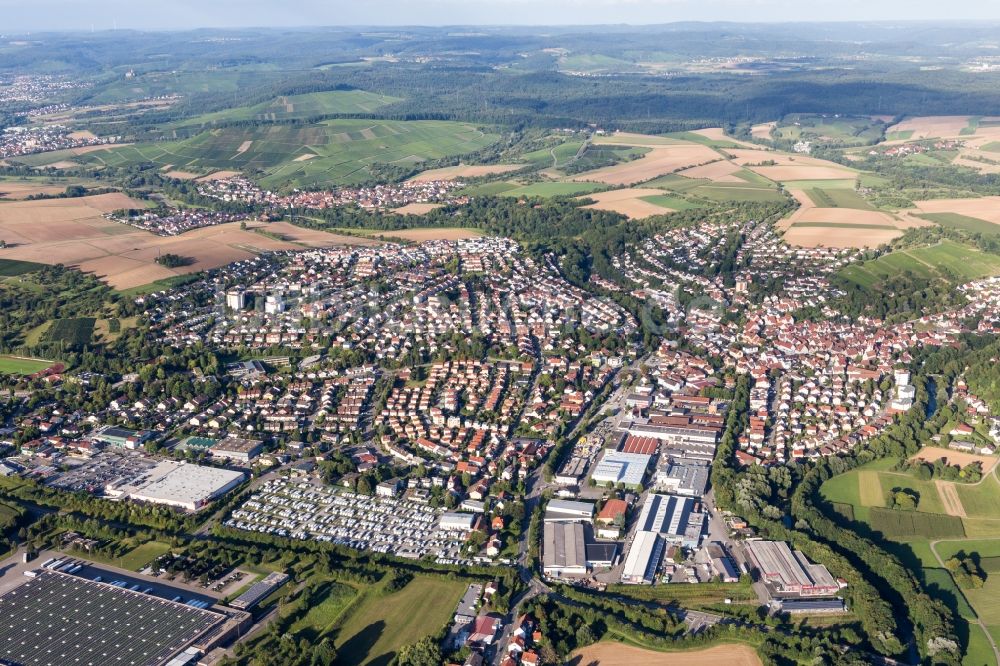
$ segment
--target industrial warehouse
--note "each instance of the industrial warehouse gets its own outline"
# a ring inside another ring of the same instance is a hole
[[[765,582],[772,597],[819,597],[836,595],[843,585],[835,580],[825,566],[809,562],[805,555],[798,551],[792,551],[785,542],[751,540],[746,543],[746,550],[761,579]]]
[[[0,645],[4,646],[4,663],[32,666],[135,664],[157,666],[172,663],[187,664],[212,646],[230,637],[235,628],[226,629],[231,619],[224,614],[51,570],[31,572],[25,582],[0,596],[0,613],[4,618],[0,631]]]
[[[246,478],[243,472],[166,460],[159,462],[138,478],[123,478],[105,487],[105,495],[114,498],[128,498],[132,500],[177,507],[190,511],[196,511],[213,499],[239,485]]]

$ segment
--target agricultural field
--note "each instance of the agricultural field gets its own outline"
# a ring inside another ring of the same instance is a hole
[[[52,365],[53,361],[20,357],[9,355],[2,355],[0,358],[0,375],[29,375],[44,370]]]
[[[339,659],[347,663],[362,665],[388,663],[399,648],[436,632],[448,623],[457,604],[467,586],[467,581],[418,576],[397,592],[382,597],[377,589],[369,590],[369,596],[357,607],[337,633],[336,644]]]
[[[88,155],[87,159],[91,164],[117,166],[148,162],[188,172],[203,172],[221,169],[237,170],[260,169],[266,173],[260,181],[263,186],[331,184],[353,184],[370,179],[375,164],[412,167],[429,160],[474,152],[494,142],[499,135],[486,133],[469,124],[447,121],[400,121],[341,119],[305,125],[267,125],[251,127],[226,127],[202,132],[185,140],[151,144],[139,144]]]
[[[614,185],[629,185],[645,182],[666,174],[720,159],[720,154],[708,146],[698,143],[685,142],[674,138],[617,133],[609,136],[595,138],[594,144],[606,144],[623,145],[648,148],[648,152],[638,159],[584,173],[574,176],[572,180],[598,182]]]
[[[853,188],[817,188],[805,189],[806,193],[813,201],[817,208],[842,208],[869,211],[876,209],[855,191]]]
[[[414,176],[408,180],[415,182],[422,182],[444,180],[459,180],[465,178],[474,178],[492,175],[509,173],[524,168],[525,164],[503,164],[475,165],[459,164],[459,165],[428,170]]]
[[[1000,225],[980,219],[956,213],[930,213],[919,215],[919,217],[928,220],[945,228],[958,229],[972,233],[976,233],[988,235],[1000,235]]]
[[[414,228],[398,230],[347,230],[368,238],[402,239],[414,242],[420,242],[432,240],[455,240],[480,237],[484,233],[478,229],[458,227],[428,227],[424,228]]]
[[[885,123],[869,116],[857,117],[808,114],[792,114],[783,118],[769,133],[775,140],[806,141],[816,144],[834,144],[848,146],[868,144],[880,140],[885,129]]]
[[[40,269],[44,265],[39,263],[25,261],[6,259],[0,259],[0,278],[9,277],[14,277],[30,273]]]
[[[935,245],[895,251],[868,262],[847,266],[839,272],[841,276],[864,287],[869,288],[887,278],[910,272],[919,277],[947,279],[943,271],[964,281],[1000,274],[1000,257],[982,252],[972,247],[947,240],[943,240]]]
[[[598,664],[602,666],[761,666],[762,662],[752,647],[739,644],[725,644],[691,651],[662,652],[617,642],[603,641],[575,651],[567,663],[585,665]]]
[[[580,182],[539,182],[521,186],[499,192],[504,196],[525,197],[539,197],[572,196],[584,194],[607,189],[604,185],[598,183]]]
[[[95,318],[75,318],[71,319],[58,319],[51,322],[45,334],[45,341],[56,343],[62,343],[68,346],[79,347],[90,343],[93,337],[94,327],[96,322]]]
[[[1000,197],[995,196],[970,199],[939,199],[924,201],[917,201],[916,206],[920,213],[924,215],[952,214],[983,221],[992,224],[1000,225]]]
[[[206,227],[175,236],[164,237],[107,220],[101,214],[124,208],[143,208],[143,202],[131,199],[120,193],[74,198],[28,201],[0,202],[0,236],[8,245],[0,251],[0,277],[30,273],[41,264],[63,264],[94,274],[116,289],[125,290],[220,266],[252,256],[263,251],[316,247],[367,242],[360,239],[301,229],[282,223],[274,223],[268,229],[278,233],[285,230],[291,240],[277,240],[255,233],[256,224],[244,231],[235,223]],[[156,258],[165,252],[193,258],[191,264],[174,269],[167,268],[156,263]]]
[[[636,219],[670,213],[673,209],[659,205],[654,201],[662,196],[659,190],[648,188],[627,188],[591,194],[581,197],[595,202],[584,207],[621,213],[631,219]]]
[[[278,97],[271,101],[248,107],[239,107],[182,120],[167,125],[166,130],[187,127],[202,127],[231,122],[246,121],[268,121],[272,122],[315,118],[326,115],[371,113],[384,106],[400,101],[399,98],[358,90],[339,90]]]

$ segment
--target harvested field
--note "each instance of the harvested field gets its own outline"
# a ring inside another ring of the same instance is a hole
[[[236,155],[240,155],[244,153],[249,150],[253,143],[253,140],[246,140],[241,143],[236,152]]]
[[[803,165],[801,166],[783,166],[751,167],[752,171],[771,180],[777,181],[802,180],[822,180],[851,178],[855,174],[843,167],[835,166],[817,166]]]
[[[650,147],[650,151],[638,159],[580,174],[574,177],[573,181],[593,181],[616,185],[627,185],[644,182],[669,173],[720,159],[718,153],[706,145],[676,142],[672,144],[656,143],[662,137],[653,137],[626,140],[622,137],[643,135],[613,135],[623,145],[634,145]]]
[[[739,644],[726,644],[704,649],[681,652],[659,652],[614,642],[601,642],[573,652],[567,663],[579,666],[588,666],[595,664],[602,666],[761,666],[762,662],[751,647]]]
[[[803,247],[856,248],[875,247],[889,242],[902,235],[902,231],[894,228],[876,229],[866,228],[834,227],[798,226],[794,225],[784,233],[784,239],[788,244]]]
[[[459,164],[460,165],[424,171],[408,180],[416,182],[424,182],[438,180],[454,180],[464,178],[471,178],[497,174],[501,174],[519,170],[526,165],[520,164],[470,165]]]
[[[297,157],[292,161],[296,162],[303,162],[317,157],[316,153],[306,153]]]
[[[420,228],[401,230],[370,232],[365,235],[374,237],[389,238],[398,238],[415,242],[420,242],[434,240],[457,240],[478,237],[484,235],[478,229],[453,227],[451,228]]]
[[[910,118],[886,129],[887,134],[893,133],[912,132],[908,139],[913,140],[928,138],[949,137],[960,136],[961,131],[969,125],[970,116],[929,116]]]
[[[966,167],[979,171],[980,173],[993,174],[1000,173],[1000,164],[991,164],[961,156],[959,156],[952,161],[952,165]]]
[[[287,226],[293,242],[275,240],[249,230],[241,230],[238,223],[202,228],[178,236],[162,237],[130,227],[111,223],[100,215],[117,209],[143,207],[142,203],[117,193],[86,197],[0,203],[0,235],[10,246],[0,251],[0,258],[17,261],[30,261],[47,264],[60,263],[93,273],[115,288],[124,289],[144,285],[158,280],[217,267],[235,261],[248,258],[261,251],[368,242],[363,239],[350,238]],[[168,252],[191,258],[193,263],[177,269],[170,269],[155,263],[156,256]],[[268,228],[280,234],[283,223],[276,223]]]
[[[239,172],[230,170],[220,170],[222,171],[217,171],[197,179],[199,182],[204,181],[209,181],[227,179],[241,174]]]
[[[184,171],[176,170],[171,170],[164,173],[166,177],[184,180],[192,180],[198,178],[199,174]]]
[[[882,507],[885,503],[882,488],[878,474],[876,471],[865,470],[858,473],[858,478],[859,496],[861,505],[871,507],[871,506]]]
[[[956,516],[964,518],[967,514],[956,489],[955,483],[941,480],[936,480],[935,485],[947,515],[952,516]]]
[[[82,130],[80,131],[76,131],[69,134],[68,138],[75,140],[90,140],[98,138],[91,131],[87,130]]]
[[[848,224],[875,226],[883,226],[889,228],[895,228],[895,221],[890,215],[877,211],[870,211],[845,208],[821,208],[813,207],[803,211],[795,223],[805,222]]]
[[[979,462],[983,470],[984,475],[990,472],[1000,459],[995,456],[986,456],[962,452],[940,447],[926,446],[909,459],[912,460],[922,460],[931,463],[944,458],[949,465],[956,465],[963,467],[974,462]]]
[[[642,218],[672,212],[673,210],[642,199],[642,197],[663,196],[663,190],[648,188],[628,188],[585,195],[579,198],[593,199],[595,202],[584,207],[616,212],[620,213],[632,219]]]
[[[311,247],[331,247],[345,245],[379,245],[378,241],[362,237],[330,232],[318,229],[310,229],[298,226],[288,222],[275,222],[260,226],[251,226],[250,229],[259,229],[279,235],[286,241],[302,244]]]
[[[754,149],[725,149],[726,153],[732,156],[733,161],[743,166],[758,165],[764,162],[774,162],[774,166],[816,166],[837,167],[841,166],[834,163],[800,154],[788,154],[779,152],[761,147]],[[837,178],[844,178],[843,175]]]
[[[85,146],[70,149],[73,155],[82,155],[100,151],[109,150],[114,148],[132,145],[131,143],[107,143],[109,144],[104,144]]]
[[[1000,224],[1000,196],[991,196],[972,199],[941,199],[915,202],[918,209],[924,214],[953,213],[986,221],[995,224]]]
[[[733,174],[742,170],[742,167],[728,160],[721,160],[712,163],[694,167],[677,172],[678,175],[684,176],[690,178],[704,178],[719,182],[730,182],[743,183],[747,182]]]
[[[771,139],[770,131],[775,127],[776,127],[777,123],[772,121],[773,122],[764,123],[752,126],[751,131],[751,135],[755,138],[763,140],[767,140]]]
[[[5,198],[18,200],[27,198],[29,196],[42,194],[47,195],[59,194],[65,191],[67,183],[59,184],[46,184],[41,182],[31,181],[0,181],[0,198]]]
[[[714,141],[727,142],[737,145],[744,146],[751,149],[758,148],[755,144],[745,142],[727,135],[722,127],[712,127],[693,131],[692,134],[696,134]]]
[[[392,212],[403,215],[409,214],[420,215],[426,214],[442,206],[444,204],[436,203],[411,203],[395,209]]]
[[[79,163],[68,160],[61,160],[45,165],[46,168],[61,169],[69,169],[74,168],[80,166]]]
[[[621,145],[654,147],[672,145],[682,145],[688,143],[676,138],[625,132],[616,132],[610,135],[596,136],[592,139],[594,144],[604,144]]]

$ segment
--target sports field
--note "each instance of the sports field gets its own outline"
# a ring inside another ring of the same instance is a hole
[[[381,597],[375,589],[352,613],[337,635],[336,644],[338,659],[351,664],[384,664],[389,662],[400,647],[413,643],[426,636],[435,633],[449,622],[457,604],[467,586],[467,582],[433,577],[417,576],[400,591]]]
[[[30,375],[45,369],[51,366],[53,362],[39,359],[35,359],[20,357],[9,355],[2,355],[0,358],[0,375]]]

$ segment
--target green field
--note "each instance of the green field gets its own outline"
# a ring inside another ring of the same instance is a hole
[[[305,638],[311,642],[316,640],[328,631],[341,614],[357,596],[358,592],[354,587],[336,582],[324,582],[317,597],[322,600],[310,607],[306,613],[295,621],[289,628],[289,632]]]
[[[808,114],[790,114],[781,120],[773,130],[772,135],[775,139],[780,139],[797,141],[802,140],[820,144],[863,145],[881,138],[885,125],[867,116],[854,117]]]
[[[995,141],[983,145],[980,149],[985,151],[992,152],[1000,152],[1000,142]]]
[[[32,272],[37,271],[45,266],[38,263],[26,261],[6,259],[0,259],[0,277],[11,277],[23,275]]]
[[[605,184],[582,182],[540,182],[500,192],[503,196],[526,197],[547,197],[580,195],[602,190],[609,189]]]
[[[190,138],[178,141],[128,146],[87,154],[85,158],[89,163],[119,166],[147,163],[200,172],[218,169],[259,169],[266,172],[260,183],[268,188],[290,183],[301,186],[313,184],[350,184],[364,181],[371,176],[373,164],[415,167],[425,161],[474,152],[494,142],[499,135],[486,133],[469,124],[449,121],[399,121],[350,119],[325,121],[313,124],[266,125],[249,127],[226,127],[199,133]]]
[[[810,199],[820,208],[842,208],[871,211],[876,209],[853,189],[812,188],[804,190]]]
[[[742,201],[759,202],[778,202],[783,201],[785,197],[774,189],[737,186],[727,186],[719,183],[709,186],[699,186],[689,190],[692,195],[715,201],[730,202]]]
[[[954,213],[929,213],[917,215],[920,217],[929,220],[945,228],[951,228],[960,229],[974,233],[980,233],[986,235],[996,235],[1000,234],[1000,226],[987,221],[972,217]]]
[[[874,507],[870,507],[868,523],[872,529],[883,534],[886,538],[893,539],[920,537],[931,539],[952,538],[959,538],[965,536],[963,523],[961,518],[939,514],[925,513],[918,511],[903,511]]]
[[[383,106],[399,101],[401,99],[360,90],[344,90],[311,93],[279,97],[271,101],[248,107],[239,107],[179,121],[166,126],[168,128],[195,127],[208,126],[227,122],[255,120],[260,121],[277,121],[300,120],[335,114],[358,114],[371,113]]]
[[[964,281],[1000,274],[1000,257],[982,252],[970,246],[947,240],[943,240],[935,245],[895,251],[868,262],[847,266],[839,272],[841,276],[866,288],[870,288],[887,278],[910,272],[918,277],[946,279],[944,271]]]
[[[88,344],[92,339],[96,318],[77,318],[73,319],[54,319],[44,335],[47,342],[60,342],[70,345],[78,346]]]
[[[898,131],[890,132],[886,134],[886,141],[897,141],[901,140],[904,141],[910,139],[915,132],[912,130],[908,130],[904,131]]]
[[[165,543],[157,541],[150,541],[137,547],[116,561],[123,568],[136,571],[149,564],[158,557],[170,551],[171,547]]]
[[[519,187],[519,185],[505,181],[496,181],[498,182],[486,183],[479,185],[474,185],[460,190],[460,194],[472,196],[492,196],[499,195]]]
[[[666,195],[652,195],[639,198],[642,200],[660,206],[666,207],[676,211],[688,210],[698,208],[698,204],[678,197],[674,197]]]
[[[827,180],[799,180],[783,181],[783,185],[788,189],[802,190],[819,189],[828,190],[843,189],[854,190],[856,182],[854,179],[831,179]]]
[[[52,365],[52,361],[19,358],[8,355],[0,356],[0,374],[28,375],[44,370]]]
[[[417,576],[401,590],[383,597],[374,590],[351,614],[337,635],[336,645],[339,661],[352,664],[386,664],[391,660],[397,650],[439,630],[449,622],[457,604],[467,586],[467,582],[431,577]]]
[[[1000,520],[1000,483],[994,474],[987,474],[979,484],[965,484],[959,483],[955,485],[957,493],[967,514],[974,517],[993,518]],[[1000,555],[999,549],[996,555]]]

